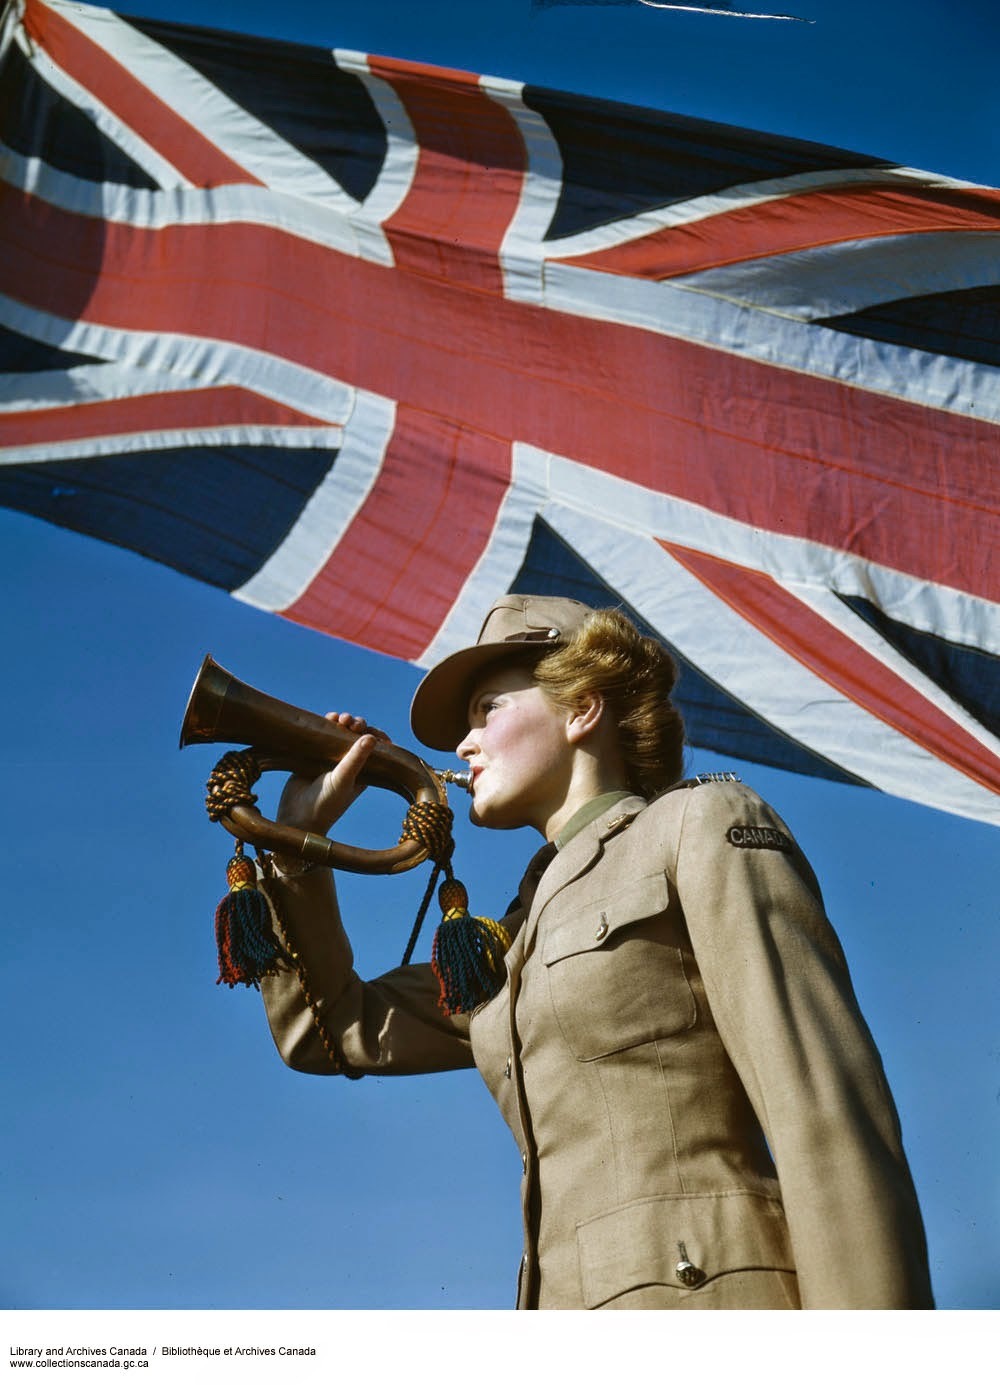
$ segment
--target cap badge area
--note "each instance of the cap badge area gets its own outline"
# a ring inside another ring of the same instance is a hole
[[[505,637],[504,642],[516,643],[550,641],[559,638],[561,631],[554,627],[544,629],[516,632]]]

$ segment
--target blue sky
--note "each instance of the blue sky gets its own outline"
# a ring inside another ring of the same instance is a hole
[[[418,672],[260,613],[141,558],[0,510],[3,765],[5,770],[4,1108],[9,1115],[0,1142],[1,1306],[10,1309],[504,1308],[510,1305],[520,1247],[517,1152],[475,1073],[337,1084],[288,1072],[276,1058],[256,995],[216,988],[212,915],[223,886],[228,839],[202,816],[202,783],[218,752],[175,748],[189,685],[206,649],[245,680],[307,708],[350,707],[411,745],[405,717]],[[995,73],[1000,17],[991,2],[798,0],[809,27],[617,7],[531,10],[529,0],[325,3],[308,0],[137,0],[133,13],[456,66],[827,142],[983,183],[1000,185],[1000,107]],[[866,791],[695,756],[694,768],[735,768],[778,807],[814,861],[895,1093],[927,1225],[938,1301],[945,1308],[1000,1307],[1000,1174],[1000,1037],[996,1028],[997,830]],[[395,880],[345,879],[341,892],[363,974],[397,963],[426,878],[421,872]],[[521,833],[487,839],[462,827],[456,862],[482,912],[502,907],[537,839]],[[357,809],[352,839],[380,845],[396,840],[399,800],[373,793]]]

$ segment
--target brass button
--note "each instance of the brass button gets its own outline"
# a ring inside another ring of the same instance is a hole
[[[512,1056],[508,1055],[505,1066],[505,1078],[510,1079],[512,1075]]]
[[[690,1262],[686,1261],[679,1261],[676,1267],[677,1278],[684,1287],[691,1288],[697,1286],[704,1277],[704,1273]]]
[[[675,1273],[679,1282],[686,1288],[694,1288],[705,1279],[704,1271],[692,1263],[687,1257],[687,1251],[684,1242],[679,1242],[678,1247],[680,1258],[675,1267]]]

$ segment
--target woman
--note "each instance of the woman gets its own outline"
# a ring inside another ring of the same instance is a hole
[[[427,675],[413,700],[413,731],[434,749],[455,748],[473,771],[473,820],[487,827],[534,826],[546,840],[503,923],[512,940],[495,994],[475,997],[458,1013],[445,1013],[431,966],[407,966],[366,984],[354,972],[329,873],[281,861],[269,891],[296,957],[262,986],[272,1031],[285,1062],[306,1072],[425,1072],[476,1064],[522,1149],[525,1250],[516,1300],[523,1308],[875,1308],[932,1306],[922,1224],[881,1062],[856,1003],[840,946],[824,914],[816,879],[785,825],[754,792],[734,781],[681,781],[682,725],[669,697],[676,673],[668,654],[622,617],[558,598],[506,595],[491,609],[476,645],[450,657]],[[339,766],[315,782],[290,781],[278,816],[295,826],[325,833],[348,803],[375,737],[364,734]]]

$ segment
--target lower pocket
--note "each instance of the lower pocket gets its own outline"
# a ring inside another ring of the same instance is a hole
[[[801,1308],[796,1274],[790,1271],[768,1270],[735,1271],[721,1275],[700,1289],[686,1291],[657,1284],[631,1289],[597,1306],[599,1310],[788,1310]]]
[[[631,1291],[654,1285],[662,1285],[677,1295],[677,1308],[705,1293],[720,1307],[739,1307],[740,1287],[734,1279],[749,1271],[795,1272],[781,1200],[766,1194],[738,1191],[717,1194],[664,1196],[630,1202],[577,1225],[577,1236],[583,1301],[588,1308],[597,1307]],[[764,1292],[760,1282],[749,1276],[744,1287],[749,1292]],[[766,1306],[796,1306],[778,1302]],[[775,1283],[766,1292],[774,1294]]]

